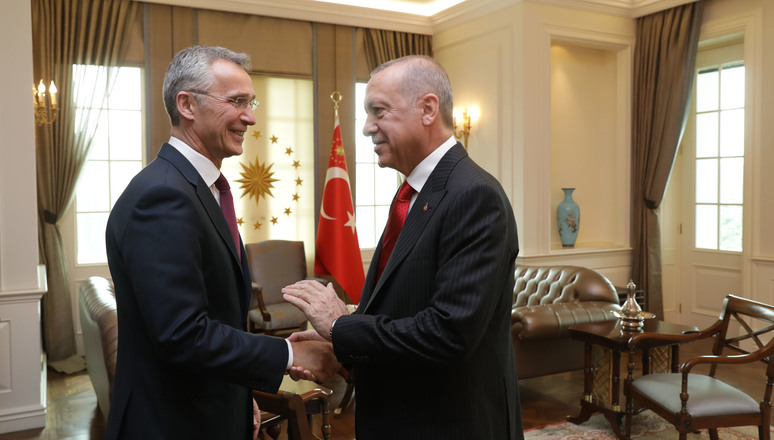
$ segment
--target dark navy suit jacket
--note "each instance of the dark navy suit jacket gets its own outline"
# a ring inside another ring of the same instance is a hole
[[[341,361],[352,365],[356,387],[356,436],[358,440],[389,439],[523,439],[520,408],[510,326],[510,318],[514,281],[514,265],[518,250],[517,230],[512,208],[499,182],[471,160],[459,142],[446,153],[429,177],[408,214],[391,256],[380,279],[376,281],[381,242],[373,256],[357,312],[337,319],[332,336],[334,350]]]
[[[251,434],[253,420],[250,388],[276,393],[282,379],[287,361],[287,345],[283,339],[249,334],[245,330],[250,291],[250,277],[246,258],[239,259],[225,219],[211,191],[188,160],[172,146],[164,144],[156,159],[133,179],[113,208],[107,225],[106,240],[109,265],[117,297],[119,335],[117,364],[106,438],[149,439],[194,438],[209,439],[245,439]]]

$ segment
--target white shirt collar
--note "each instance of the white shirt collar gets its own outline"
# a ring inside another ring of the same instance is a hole
[[[453,136],[452,136],[437,148],[417,165],[406,179],[411,187],[418,193],[420,192],[432,172],[443,157],[457,142]]]
[[[171,136],[168,143],[176,149],[193,165],[204,181],[207,186],[211,187],[215,182],[221,173],[214,163],[181,140],[172,136]]]

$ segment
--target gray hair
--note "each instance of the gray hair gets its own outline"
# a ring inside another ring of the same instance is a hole
[[[169,65],[163,83],[163,101],[172,126],[178,125],[180,121],[176,100],[179,92],[193,90],[206,91],[213,86],[215,80],[210,67],[212,63],[218,60],[226,60],[238,65],[249,73],[251,69],[251,61],[250,56],[244,53],[238,53],[222,47],[212,46],[193,46],[182,50],[175,55]]]
[[[379,72],[397,64],[407,64],[402,72],[404,79],[401,83],[399,93],[410,102],[414,102],[427,93],[431,93],[437,96],[439,100],[439,109],[442,120],[447,127],[453,127],[453,93],[448,76],[441,64],[432,57],[421,55],[410,55],[384,62],[370,73],[372,77]]]

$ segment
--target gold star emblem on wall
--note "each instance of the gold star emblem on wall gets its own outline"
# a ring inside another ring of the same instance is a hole
[[[279,143],[279,137],[273,132],[270,136],[264,141],[256,141],[264,144],[269,158],[273,154],[283,152],[287,155],[291,171],[295,176],[287,176],[285,171],[287,164],[279,163],[261,162],[257,156],[254,162],[240,162],[243,171],[239,173],[243,177],[234,181],[241,184],[242,193],[241,197],[255,198],[257,204],[261,198],[267,199],[267,195],[275,199],[280,198],[285,199],[286,181],[292,180],[296,187],[295,193],[291,195],[292,203],[299,204],[302,191],[297,188],[302,185],[303,181],[299,176],[299,171],[302,167],[300,161],[295,156],[294,146],[283,145],[272,146]],[[261,230],[265,226],[278,226],[283,213],[289,218],[294,214],[292,205],[273,215],[267,214],[258,214],[257,218],[249,216],[244,219],[240,219],[239,225],[251,225],[256,230]],[[252,130],[252,135],[256,140],[261,137],[261,130]],[[272,171],[275,164],[279,166],[278,171]]]
[[[274,174],[271,170],[273,164],[269,164],[267,168],[264,162],[260,164],[257,157],[255,163],[250,163],[247,167],[244,163],[240,163],[244,171],[240,173],[244,178],[235,181],[242,184],[241,187],[243,190],[242,197],[248,195],[258,201],[261,196],[265,199],[267,194],[272,197],[274,197],[271,191],[274,182],[279,180],[272,177]]]

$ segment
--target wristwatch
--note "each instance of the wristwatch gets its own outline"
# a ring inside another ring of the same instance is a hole
[[[335,324],[338,319],[339,318],[337,318],[333,320],[329,331],[329,338],[331,343],[333,342],[332,339],[333,332],[333,328]]]

